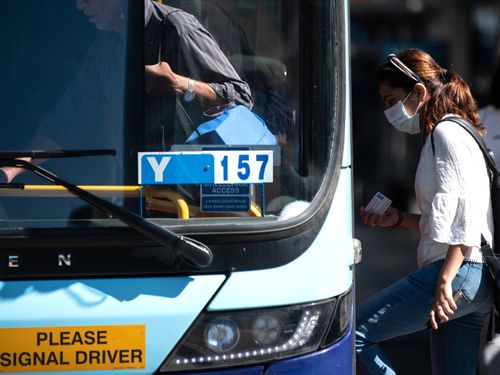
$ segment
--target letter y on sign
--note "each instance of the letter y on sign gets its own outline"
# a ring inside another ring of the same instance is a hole
[[[155,182],[162,182],[163,180],[163,173],[171,159],[171,157],[162,157],[160,163],[158,163],[155,157],[147,157],[147,159],[154,172],[155,176]]]

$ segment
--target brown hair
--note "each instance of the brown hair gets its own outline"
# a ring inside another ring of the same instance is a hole
[[[479,118],[476,102],[472,95],[469,87],[458,74],[443,68],[427,53],[418,49],[408,49],[396,55],[400,60],[418,76],[427,89],[430,97],[424,107],[420,117],[421,126],[424,140],[435,125],[447,114],[454,114],[462,117],[467,120],[480,130]],[[377,73],[379,83],[384,83],[392,87],[400,87],[407,93],[412,92],[416,82],[387,62],[378,68]]]

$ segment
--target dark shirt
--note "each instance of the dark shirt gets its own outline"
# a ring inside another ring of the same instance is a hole
[[[225,101],[252,107],[253,102],[248,84],[241,79],[214,39],[194,16],[179,9],[156,3],[148,3],[152,8],[152,13],[147,23],[145,31],[146,46],[145,51],[146,64],[156,64],[159,57],[175,68],[174,72],[209,84],[219,97]],[[160,39],[163,43],[160,48],[159,44]]]
[[[121,153],[123,134],[123,107],[125,72],[125,50],[122,36],[112,32],[101,32],[91,48],[78,76],[62,96],[55,107],[43,120],[38,132],[63,148],[100,148],[112,147]],[[253,106],[253,100],[247,83],[242,80],[220,49],[216,42],[195,17],[179,9],[155,3],[148,0],[146,4],[145,23],[145,43],[144,50],[145,64],[155,64],[162,60],[168,62],[175,73],[209,84],[223,102]],[[144,150],[168,150],[172,144],[184,142],[198,124],[208,120],[203,114],[205,109],[196,100],[190,103],[184,102],[181,97],[168,95],[161,97],[145,96],[145,141]]]
[[[145,52],[145,63],[149,65],[164,61],[168,62],[175,73],[209,84],[223,102],[234,104],[242,104],[252,109],[253,101],[248,84],[241,79],[214,39],[193,15],[176,8],[148,1],[146,5]],[[146,136],[147,144],[155,149],[163,149],[168,145],[176,143],[183,143],[199,124],[207,120],[203,113],[206,108],[201,108],[199,103],[195,101],[190,103],[184,102],[181,97],[176,100],[172,95],[162,97],[149,97],[146,102],[146,124],[150,124]]]

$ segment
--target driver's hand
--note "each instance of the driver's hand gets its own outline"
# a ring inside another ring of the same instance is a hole
[[[174,73],[167,62],[161,62],[154,65],[145,65],[145,90],[148,95],[156,96],[183,94],[187,87],[187,79]]]
[[[1,167],[0,170],[0,183],[9,183],[13,181],[16,176],[20,174],[24,171],[22,168],[8,166],[10,167]],[[27,157],[25,158],[19,158],[19,160],[24,160],[30,162],[31,158]]]

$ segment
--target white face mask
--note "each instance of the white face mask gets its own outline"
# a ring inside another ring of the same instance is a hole
[[[409,115],[406,110],[403,104],[408,98],[412,93],[411,91],[404,100],[400,101],[385,111],[384,112],[387,119],[398,131],[405,132],[411,134],[416,134],[420,132],[419,116],[418,111],[420,108],[420,102],[416,110],[413,115]]]

